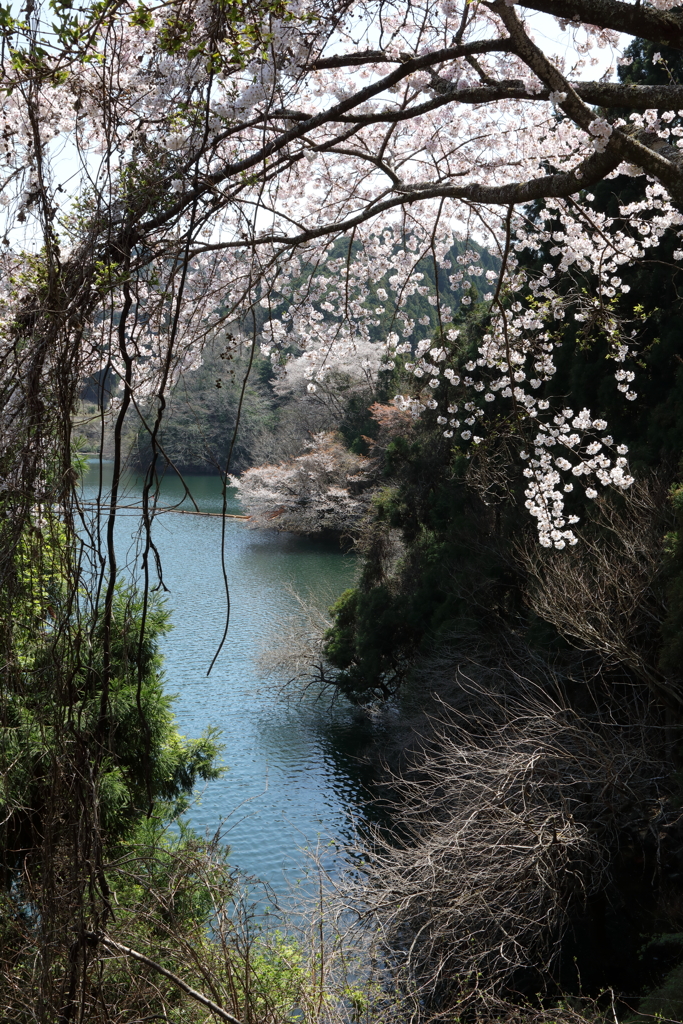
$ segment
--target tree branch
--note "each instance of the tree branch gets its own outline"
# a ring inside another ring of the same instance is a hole
[[[582,82],[570,84],[579,98],[586,103],[598,106],[643,110],[650,109],[676,109],[683,106],[683,85],[674,84],[660,85],[635,85],[624,83]],[[483,86],[461,89],[453,88],[452,84],[434,75],[432,88],[442,100],[471,104],[482,104],[507,99],[517,99],[531,102],[548,101],[551,90],[547,87],[533,93],[519,80],[506,80]],[[433,104],[425,104],[418,108],[388,113],[383,112],[374,117],[373,121],[395,119],[397,114],[402,117],[413,116],[433,108]]]
[[[171,981],[191,998],[205,1006],[212,1012],[230,1024],[242,1024],[238,1019],[204,995],[190,986],[178,976],[147,956],[104,935],[99,936],[94,933],[88,933],[88,939],[101,941],[103,945],[145,964]]]
[[[635,4],[625,3],[618,0],[524,0],[520,6],[552,15],[560,19],[571,21],[575,19],[588,24],[611,29],[677,49],[683,49],[683,13],[676,11],[661,12],[639,3]]]
[[[621,83],[588,82],[590,83],[576,83],[574,87],[576,92],[585,102],[606,107],[617,106],[629,109],[671,109],[680,108],[683,104],[683,86],[675,83],[664,85],[637,85]]]
[[[460,46],[443,48],[402,62],[400,66],[387,75],[317,115],[308,118],[297,126],[269,141],[249,156],[225,165],[216,173],[206,176],[202,184],[190,190],[174,205],[141,225],[139,231],[140,235],[168,223],[189,207],[203,194],[212,187],[255,167],[292,142],[301,138],[322,125],[335,121],[338,117],[391,88],[410,74],[437,64],[473,53],[511,51],[515,47],[509,39],[481,40]],[[212,139],[213,148],[219,144],[233,132]]]

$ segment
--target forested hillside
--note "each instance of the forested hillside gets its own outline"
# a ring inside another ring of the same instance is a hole
[[[263,328],[272,313],[286,306],[286,298],[274,291],[254,310],[254,315],[234,324],[207,345],[200,367],[184,371],[170,394],[159,439],[165,455],[179,472],[238,473],[250,465],[287,458],[299,454],[304,444],[318,432],[335,429],[364,451],[361,428],[372,432],[373,422],[367,411],[375,394],[387,397],[388,388],[385,341],[400,325],[397,313],[417,323],[425,337],[438,326],[438,312],[426,297],[435,287],[435,260],[431,256],[418,261],[408,285],[397,294],[386,274],[375,283],[374,292],[363,302],[368,313],[367,340],[357,338],[343,365],[337,353],[327,360],[331,387],[321,386],[317,394],[306,390],[305,367],[299,367],[308,347],[294,331],[286,346],[278,348],[273,362]],[[107,402],[114,382],[111,378],[104,386],[93,380],[83,389],[79,425],[86,450],[110,457],[113,450],[113,418],[106,421],[104,441],[97,413],[98,387],[104,391]],[[289,287],[301,296],[318,289],[319,304],[324,304],[338,279],[329,267],[347,259],[350,245],[343,239],[332,245],[325,269],[303,265]],[[469,252],[477,254],[476,275],[465,298],[476,302],[482,286],[481,275],[500,262],[478,243],[455,241],[447,256],[453,269],[459,266],[458,258]],[[142,423],[135,435],[129,435],[126,442],[131,467],[147,467],[151,454],[149,435]],[[456,310],[462,297],[453,293],[446,269],[437,266],[441,292],[450,294]],[[368,355],[373,365],[367,376],[356,369]],[[321,305],[322,324],[334,324],[330,312]],[[243,395],[236,384],[248,372],[248,382]],[[250,354],[254,337],[258,341],[252,365]],[[387,303],[387,291],[393,295]]]

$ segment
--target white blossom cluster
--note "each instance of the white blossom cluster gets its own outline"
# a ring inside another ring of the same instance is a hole
[[[519,454],[528,463],[523,472],[528,481],[525,494],[525,505],[537,521],[540,545],[562,549],[566,544],[575,545],[578,539],[570,527],[578,522],[578,516],[565,514],[564,495],[572,492],[574,485],[571,481],[562,484],[568,473],[578,479],[583,475],[589,485],[584,488],[588,499],[596,499],[598,492],[591,484],[593,475],[603,486],[613,485],[624,490],[634,482],[627,470],[626,445],[616,446],[617,458],[612,457],[613,439],[607,434],[588,442],[587,434],[590,430],[602,432],[607,428],[606,420],[592,420],[587,408],[575,415],[571,408],[565,408],[553,417],[552,425],[539,423],[539,430],[533,440],[533,456],[524,451]]]
[[[596,152],[601,153],[605,151],[607,147],[607,143],[613,131],[613,127],[608,121],[603,118],[597,118],[591,122],[588,129],[593,139],[593,147]]]

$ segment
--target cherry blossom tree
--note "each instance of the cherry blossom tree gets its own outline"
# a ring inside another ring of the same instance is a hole
[[[367,458],[348,452],[334,435],[321,433],[306,443],[304,453],[277,466],[265,465],[249,469],[240,476],[231,478],[240,499],[249,511],[252,527],[269,528],[312,535],[328,533],[357,534],[360,523],[369,510],[368,489],[372,481]]]
[[[678,115],[683,86],[638,86],[583,79],[594,50],[612,49],[616,63],[622,32],[676,47],[682,30],[674,5],[545,3],[494,3],[315,5],[253,8],[216,4],[97,8],[63,17],[57,36],[48,34],[49,7],[5,20],[4,280],[5,422],[3,462],[6,492],[40,494],[44,453],[34,431],[63,435],[61,478],[68,467],[68,418],[63,417],[84,375],[114,370],[120,382],[120,420],[151,396],[150,430],[155,444],[168,386],[201,359],[202,342],[258,303],[271,312],[261,339],[279,367],[278,344],[295,343],[310,365],[311,385],[333,365],[335,349],[361,364],[376,311],[390,303],[397,329],[385,340],[391,355],[418,351],[412,373],[426,388],[401,400],[437,413],[461,445],[479,445],[493,400],[529,432],[528,502],[543,544],[575,543],[561,495],[584,476],[588,496],[600,485],[629,486],[628,468],[595,413],[539,401],[533,391],[552,378],[555,328],[569,313],[610,336],[619,390],[634,401],[633,347],[611,301],[624,293],[618,269],[642,257],[667,231],[680,229],[681,178]],[[447,253],[457,233],[478,235],[500,259],[500,273],[488,275],[491,324],[469,378],[460,379],[449,363],[451,297],[414,280],[416,263],[427,255],[449,276],[449,286],[467,306],[469,283],[479,278],[476,257],[449,268]],[[591,209],[590,187],[620,172],[644,177],[644,198],[609,218]],[[574,63],[538,46],[525,22],[525,10],[550,13],[573,42]],[[406,295],[418,287],[444,327],[442,344],[430,345],[404,311]],[[553,221],[551,260],[537,277],[520,268],[518,254],[550,240],[545,221]],[[557,278],[575,272],[596,274],[599,288],[591,297],[556,287]],[[544,200],[544,212],[532,222],[525,210],[533,200]],[[333,256],[331,242],[348,239],[347,256]],[[157,466],[151,465],[147,501]]]

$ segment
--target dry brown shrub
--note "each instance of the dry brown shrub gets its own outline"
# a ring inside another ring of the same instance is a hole
[[[652,477],[636,484],[618,500],[608,496],[596,500],[589,525],[576,547],[561,552],[545,551],[530,544],[519,549],[520,559],[529,580],[528,597],[530,606],[542,619],[553,624],[562,636],[578,647],[598,655],[604,669],[623,668],[636,680],[646,685],[658,701],[679,714],[683,706],[683,697],[678,680],[666,677],[657,665],[663,623],[667,614],[665,566],[665,531],[671,527],[666,488],[662,480]]]
[[[451,704],[441,703],[440,713],[406,771],[390,774],[389,812],[393,819],[393,835],[375,827],[354,895],[381,930],[390,959],[418,989],[425,1004],[439,1014],[460,1014],[467,1006],[494,1007],[521,970],[547,976],[571,912],[606,885],[612,857],[626,829],[647,827],[663,764],[646,749],[642,724],[619,719],[613,714],[578,715],[561,696],[561,679],[543,687],[520,672],[499,670],[497,690],[488,671],[471,666],[457,669]]]

